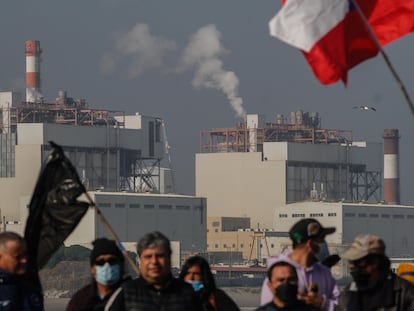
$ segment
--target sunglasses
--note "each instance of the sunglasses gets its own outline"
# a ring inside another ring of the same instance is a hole
[[[119,264],[119,259],[115,258],[110,258],[106,259],[99,259],[94,261],[95,265],[100,266],[102,266],[106,264],[107,263],[109,263],[109,265],[114,265]]]

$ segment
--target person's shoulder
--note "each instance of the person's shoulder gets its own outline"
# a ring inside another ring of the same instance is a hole
[[[260,306],[253,311],[276,311],[279,309],[271,302],[268,303],[263,305],[261,306]]]
[[[220,309],[232,311],[240,310],[236,303],[235,302],[226,292],[218,288],[216,288],[213,292],[214,295],[219,308]]]
[[[408,291],[412,293],[414,293],[414,284],[403,278],[393,273],[394,283],[394,287],[402,287],[406,289]]]
[[[195,293],[191,285],[186,282],[183,280],[179,278],[172,278],[171,281],[171,287],[181,290],[190,292],[191,293]]]

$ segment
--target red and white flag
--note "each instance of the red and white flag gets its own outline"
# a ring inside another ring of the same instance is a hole
[[[270,34],[279,39],[302,50],[316,77],[324,84],[331,84],[336,82],[340,79],[346,84],[348,70],[369,58],[376,56],[379,50],[360,15],[349,0],[287,0],[276,16],[269,22]],[[381,46],[385,45],[413,31],[414,27],[414,0],[355,0],[366,17]]]

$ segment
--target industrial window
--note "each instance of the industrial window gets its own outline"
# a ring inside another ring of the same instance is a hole
[[[179,210],[189,210],[190,208],[190,206],[183,206],[180,205],[176,206],[176,209]]]
[[[220,222],[216,221],[213,221],[212,224],[213,227],[219,227],[220,226]]]
[[[223,247],[226,248],[227,246],[227,244],[223,244]]]
[[[240,248],[243,248],[244,246],[244,244],[242,242],[240,245]]]
[[[388,214],[381,214],[381,218],[390,218],[390,215]]]
[[[160,142],[161,140],[161,122],[157,120],[156,124],[155,125],[155,140],[156,142]]]
[[[279,218],[286,218],[289,216],[286,214],[279,214]]]
[[[159,209],[166,210],[171,210],[172,208],[172,206],[170,205],[159,205]]]
[[[377,214],[369,214],[369,217],[372,218],[377,218],[380,216]]]
[[[336,217],[336,213],[328,213],[328,217]]]
[[[404,219],[404,215],[398,214],[392,216],[394,217],[392,218],[397,219]]]
[[[271,244],[271,248],[274,248],[274,244]]]
[[[292,214],[292,217],[296,218],[297,217],[301,217],[301,218],[306,216],[304,215],[306,214]]]
[[[323,213],[312,213],[311,212],[310,217],[323,217]]]
[[[115,208],[125,208],[125,204],[115,204]]]
[[[407,215],[407,218],[410,219],[414,219],[414,215]]]
[[[215,244],[215,248],[218,248],[218,244]]]
[[[207,250],[209,248],[209,244],[207,244]]]
[[[104,208],[110,208],[111,207],[111,203],[99,203],[98,206]]]
[[[132,208],[140,208],[140,204],[130,204],[129,207]]]
[[[232,244],[232,247],[235,248],[237,246],[234,244]]]
[[[207,227],[206,232],[209,233],[209,229]]]
[[[152,121],[151,120],[148,124],[149,146],[149,155],[150,157],[154,156],[155,146],[154,147],[155,139],[155,135],[154,122]]]
[[[218,231],[218,229],[215,229],[216,234]]]
[[[359,212],[358,217],[364,218],[367,217],[367,214],[365,213],[360,213]]]
[[[345,216],[348,217],[355,217],[355,213],[345,213]]]
[[[145,204],[144,207],[144,209],[154,209],[155,206],[151,204]]]

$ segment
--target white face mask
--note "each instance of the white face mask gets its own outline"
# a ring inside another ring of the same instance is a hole
[[[96,270],[96,273],[95,278],[98,283],[105,285],[111,285],[118,282],[120,280],[121,276],[120,270],[120,266],[119,264],[111,265],[107,262],[105,264],[100,266],[98,265],[95,266]]]

